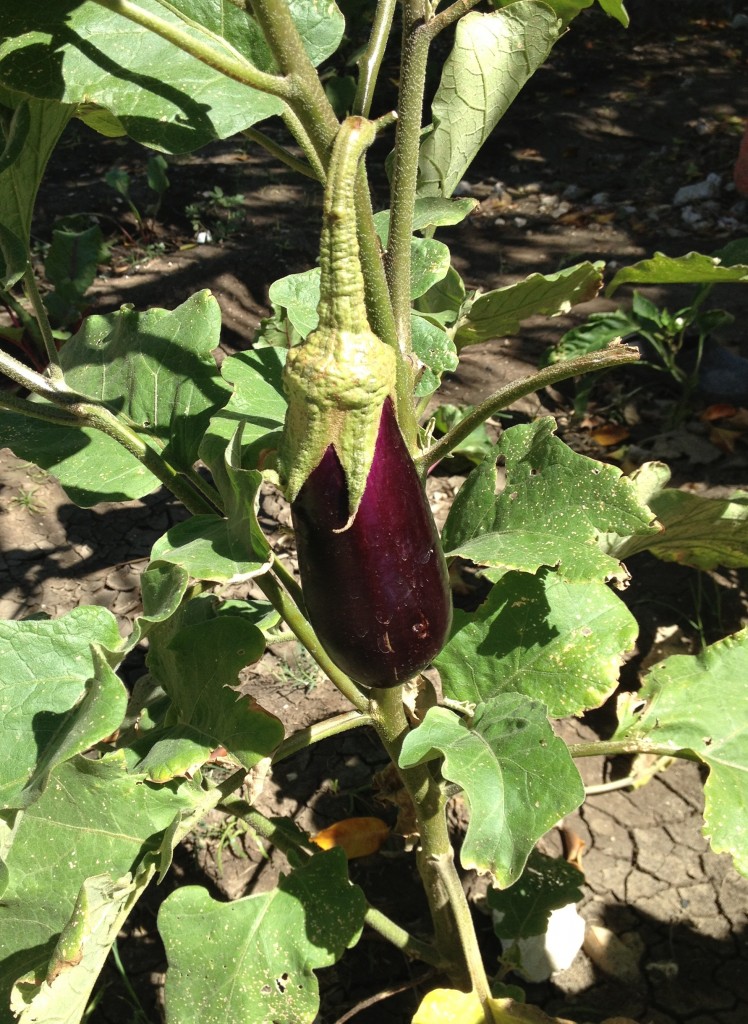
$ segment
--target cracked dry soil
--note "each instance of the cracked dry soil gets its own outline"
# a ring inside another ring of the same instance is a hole
[[[632,3],[634,23],[628,35],[593,13],[557,49],[503,121],[465,186],[481,203],[466,224],[444,233],[468,286],[491,288],[534,270],[547,272],[584,257],[633,262],[659,248],[673,255],[696,248],[708,252],[748,232],[748,209],[727,186],[742,117],[748,113],[747,34],[732,28],[719,2],[668,8],[664,23],[657,18],[667,5]],[[620,790],[592,796],[563,826],[584,845],[585,896],[580,908],[588,924],[587,942],[570,968],[546,983],[527,986],[528,999],[554,1014],[582,1022],[620,1015],[644,1024],[748,1024],[748,884],[725,857],[713,854],[702,835],[703,780],[698,766],[679,762],[636,792]],[[127,302],[173,307],[199,287],[211,287],[223,307],[225,351],[244,347],[266,309],[266,289],[274,278],[314,262],[319,209],[302,186],[242,142],[229,141],[209,153],[177,159],[157,229],[165,253],[133,267],[128,251],[105,267],[92,290],[92,310],[101,313]],[[184,513],[162,492],[137,502],[78,510],[51,478],[5,452],[0,453],[0,618],[62,614],[80,603],[102,604],[120,618],[123,630],[139,609],[138,577],[153,542]],[[149,1021],[160,1020],[164,959],[154,916],[170,885],[201,881],[220,899],[269,888],[286,867],[283,857],[239,830],[230,835],[211,819],[177,855],[172,879],[147,894],[119,941],[123,964]],[[735,630],[746,620],[746,572],[711,573],[708,600],[694,612],[697,573],[638,555],[627,600],[640,621],[641,638],[623,672],[626,688],[633,688],[643,663]],[[374,737],[364,730],[319,745],[279,766],[260,803],[262,811],[289,816],[312,832],[351,814],[389,814],[373,797],[372,779],[386,764]],[[321,1024],[332,1024],[360,1002],[357,1024],[405,1024],[431,979],[370,933],[354,951],[322,978]],[[54,157],[35,230],[44,238],[56,213],[112,207],[101,176],[116,161],[127,167],[137,184],[143,151],[72,128],[78,134]],[[590,311],[614,307],[600,298],[566,317],[526,324],[520,339],[499,339],[468,351],[459,371],[444,381],[444,400],[468,403],[535,367],[539,354]],[[296,649],[247,672],[246,687],[292,731],[346,707],[342,698]],[[410,855],[393,843],[376,856],[350,864],[374,904],[417,933],[426,914]],[[227,194],[245,194],[243,228],[221,244],[180,249],[190,236],[183,210],[190,198],[219,181]],[[748,452],[743,441],[697,465],[684,456],[671,463],[679,483],[704,493],[747,485]],[[559,392],[528,399],[511,410],[515,421],[541,414],[556,415],[562,435],[584,453],[604,456],[570,420],[569,395]],[[671,202],[677,188],[712,172],[723,176],[720,196],[694,226]],[[108,993],[91,1018],[92,1024],[125,1024],[137,1015],[111,962],[102,977]],[[748,301],[735,290],[720,302],[736,313],[736,326],[719,341],[748,356],[743,328]],[[597,786],[628,774],[628,763],[582,760],[584,783]],[[564,727],[570,739],[588,739],[610,730],[610,710]],[[282,504],[269,495],[262,509],[268,526],[287,544]],[[475,912],[489,971],[501,951],[487,919]],[[459,477],[436,477],[430,487],[438,518]],[[362,1002],[379,991],[404,986],[408,990],[367,1008]],[[561,853],[561,836],[556,830],[543,841],[547,852]],[[677,305],[681,292],[657,290],[650,297]],[[142,656],[126,665],[129,683],[142,671]],[[465,809],[454,806],[453,821],[458,829]],[[306,215],[289,219],[289,207]]]

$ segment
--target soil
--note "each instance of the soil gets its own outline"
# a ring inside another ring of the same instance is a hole
[[[694,250],[711,252],[748,233],[748,202],[731,188],[731,172],[748,107],[748,21],[726,3],[666,5],[630,2],[634,21],[628,33],[593,10],[582,16],[512,107],[459,189],[481,201],[467,222],[443,234],[469,287],[489,290],[535,271],[548,273],[585,258],[606,260],[610,271],[661,250],[672,256]],[[643,1024],[743,1024],[748,1018],[748,883],[701,838],[702,778],[695,764],[677,764],[637,791],[619,790],[590,797],[581,811],[564,820],[565,835],[584,842],[585,895],[580,910],[593,931],[571,967],[528,989],[528,998],[551,1013],[583,1022],[624,1015]],[[133,201],[146,210],[145,152],[126,142],[102,139],[75,123],[55,156],[40,196],[35,235],[44,242],[56,217],[93,210],[110,236],[111,255],[90,292],[91,311],[102,313],[128,303],[172,308],[200,288],[211,288],[223,309],[223,353],[247,347],[267,305],[267,288],[277,276],[305,269],[315,261],[320,204],[314,190],[241,138],[169,162],[170,185],[157,216],[141,231],[102,177],[115,163],[131,173]],[[41,611],[57,616],[82,603],[102,604],[119,617],[124,631],[139,608],[138,577],[154,540],[184,513],[164,492],[137,502],[78,509],[52,478],[5,452],[0,457],[0,617],[19,618]],[[517,404],[504,424],[551,413],[574,449],[630,467],[648,457],[670,464],[677,484],[705,494],[722,494],[748,483],[746,433],[737,428],[726,443],[698,416],[707,403],[726,397],[702,390],[675,432],[664,421],[677,396],[667,377],[636,368],[603,379],[581,418],[573,415],[574,387],[551,389]],[[149,891],[118,941],[124,971],[142,1006],[141,1016],[112,961],[101,978],[107,994],[89,1019],[94,1024],[160,1020],[164,959],[154,922],[158,904],[174,885],[197,880],[222,899],[270,888],[286,866],[283,856],[216,818],[208,820],[176,856],[174,873],[163,887]],[[635,688],[643,667],[673,651],[689,651],[736,630],[748,620],[748,574],[741,570],[702,574],[641,555],[631,559],[632,585],[624,596],[640,622],[640,639],[625,668],[623,686]],[[371,786],[386,762],[374,736],[362,730],[306,751],[280,766],[263,794],[260,810],[289,817],[312,832],[353,813],[394,817]],[[355,1022],[407,1022],[433,977],[368,932],[355,951],[323,976],[320,1024],[333,1024],[358,1005]],[[559,318],[530,320],[519,335],[467,349],[457,372],[446,377],[439,398],[455,404],[474,403],[504,382],[526,375],[570,326],[631,296],[622,293],[615,301],[599,298]],[[347,706],[299,649],[269,656],[242,681],[292,732]],[[411,856],[394,842],[376,856],[351,862],[351,873],[377,907],[417,934],[427,924]],[[736,317],[710,344],[748,359],[748,298],[738,286],[721,287],[712,298]],[[712,199],[686,208],[673,202],[677,189],[706,179],[719,174],[721,187]],[[568,737],[605,736],[612,724],[608,706],[579,722],[559,724]],[[459,465],[430,481],[430,495],[439,519],[463,476]],[[480,911],[480,884],[465,878],[476,899],[476,918],[489,971],[501,952],[489,920]],[[588,786],[625,776],[629,765],[594,759],[581,765]],[[286,509],[270,492],[262,504],[265,525],[278,532],[288,526]],[[674,309],[689,300],[687,288],[647,289],[647,296]],[[598,444],[598,428],[612,424],[629,432],[624,446]],[[129,682],[141,672],[142,652],[125,667]],[[730,399],[740,410],[748,405],[739,380]],[[561,831],[543,840],[548,851],[561,852]],[[201,223],[194,226],[184,207],[201,203]],[[208,230],[221,241],[197,245],[196,230]],[[456,803],[452,815],[457,837],[466,811]],[[216,208],[216,185],[236,203]],[[406,990],[367,1007],[367,999],[402,988]]]

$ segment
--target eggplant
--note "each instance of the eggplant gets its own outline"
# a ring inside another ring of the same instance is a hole
[[[320,641],[333,661],[354,680],[367,687],[389,688],[403,683],[425,669],[444,646],[451,624],[452,609],[447,567],[428,502],[400,429],[390,397],[383,404],[371,467],[357,511],[351,522],[346,476],[333,444],[329,445],[290,506],[296,535],[301,584],[308,615]]]

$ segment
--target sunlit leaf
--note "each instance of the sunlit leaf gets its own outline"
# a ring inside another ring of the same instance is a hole
[[[578,806],[584,798],[584,787],[564,742],[552,732],[544,706],[517,693],[506,693],[477,705],[473,719],[466,721],[445,707],[430,708],[419,727],[406,735],[399,760],[401,768],[443,758],[443,777],[460,785],[470,806],[470,820],[460,856],[464,868],[492,873],[501,887],[509,886],[518,879],[536,842],[555,822]]]
[[[617,468],[577,454],[554,435],[555,421],[549,416],[532,424],[515,426],[504,432],[498,444],[468,478],[456,496],[442,534],[446,551],[485,566],[534,572],[543,565],[556,567],[560,576],[573,581],[604,579],[624,574],[619,564],[597,541],[609,532],[649,541],[658,534],[658,527],[652,525],[653,514],[639,498],[634,485]],[[497,461],[506,462],[506,481],[499,495]]]
[[[690,751],[710,768],[705,786],[704,833],[717,853],[731,853],[738,871],[748,876],[748,693],[745,686],[748,675],[748,630],[742,631],[708,647],[699,655],[674,655],[657,664],[649,673],[643,686],[619,711],[621,719],[615,739],[629,738],[643,745],[673,751]],[[646,703],[638,712],[641,701]]]
[[[458,350],[467,345],[518,333],[523,320],[535,315],[556,316],[569,311],[573,305],[594,299],[601,287],[603,263],[585,262],[548,275],[534,273],[514,284],[479,295],[472,303],[457,325],[455,340]]]
[[[159,911],[158,924],[168,957],[165,998],[167,1024],[226,1024],[231,1020],[247,1024],[265,1024],[272,1020],[309,1024],[315,1019],[320,1002],[315,970],[334,964],[359,937],[366,907],[362,891],[348,882],[345,854],[339,849],[315,855],[311,861],[281,880],[275,890],[224,903],[213,900],[204,888],[184,885],[168,897]]]
[[[337,847],[342,848],[348,859],[367,856],[378,851],[389,835],[390,829],[382,819],[373,817],[355,817],[339,821],[312,836],[311,840],[324,851]]]
[[[57,99],[69,104],[95,103],[115,117],[131,137],[144,144],[170,152],[189,152],[216,138],[226,138],[284,109],[283,101],[233,80],[152,32],[95,3],[47,0],[32,7],[17,5],[7,12],[3,26],[5,38],[0,47],[0,79],[14,89],[45,99]],[[138,6],[222,54],[226,51],[220,40],[206,36],[197,27],[198,22],[262,71],[274,72],[274,61],[257,22],[238,6],[219,0],[171,0],[174,11],[155,0],[139,0]],[[333,2],[323,6],[316,0],[293,0],[289,6],[310,57],[316,65],[336,50],[344,29],[343,17]],[[181,12],[197,24],[190,26],[178,17]]]
[[[652,257],[638,262],[618,271],[606,288],[605,294],[609,297],[623,285],[686,284],[714,284],[748,280],[748,264],[723,265],[718,257],[692,252],[679,257],[667,256],[659,251]]]
[[[558,34],[558,19],[548,6],[535,0],[519,0],[508,8],[490,13],[470,12],[458,21],[453,49],[444,64],[440,83],[432,104],[433,126],[422,141],[419,161],[419,197],[451,195],[478,151],[527,80],[545,60]]]
[[[507,572],[495,583],[486,600],[473,615],[455,609],[451,638],[434,662],[440,673],[445,695],[458,701],[481,702],[503,693],[518,692],[545,704],[554,717],[576,714],[601,705],[615,689],[624,653],[632,648],[637,634],[637,623],[624,604],[603,582],[570,583],[553,572],[541,571],[537,574]]]

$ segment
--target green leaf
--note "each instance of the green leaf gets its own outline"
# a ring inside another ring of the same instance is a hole
[[[278,719],[266,712],[248,696],[240,696],[233,687],[242,668],[258,661],[265,649],[265,640],[261,631],[247,618],[225,611],[217,610],[211,596],[189,602],[171,619],[154,627],[149,634],[148,668],[153,678],[162,686],[173,702],[172,724],[191,727],[185,738],[190,745],[197,739],[210,751],[222,744],[245,767],[250,768],[274,750],[283,737],[283,728]],[[162,752],[164,761],[171,761],[175,755],[172,733],[164,737],[170,742]],[[152,755],[149,770],[153,771],[156,755]]]
[[[488,567],[534,572],[543,565],[556,567],[561,577],[573,581],[604,579],[624,575],[619,563],[597,543],[600,537],[614,532],[628,537],[646,537],[647,545],[658,532],[652,513],[639,498],[634,485],[616,468],[575,453],[554,434],[556,423],[550,416],[529,424],[509,428],[479,466],[472,471],[455,498],[444,527],[442,539],[446,552]],[[497,460],[506,462],[506,482],[498,495]]]
[[[107,874],[95,875],[84,880],[70,918],[63,927],[47,967],[46,977],[42,980],[29,977],[18,981],[11,996],[11,1008],[20,1013],[17,1024],[37,1024],[40,1020],[52,1024],[79,1024],[87,1007],[91,993],[113,944],[133,906],[152,877],[152,869],[139,871],[134,879],[129,873],[116,881]]]
[[[126,691],[101,654],[101,647],[114,651],[122,644],[116,621],[107,610],[95,606],[78,608],[57,620],[33,619],[0,622],[0,705],[4,712],[0,719],[0,806],[7,808],[23,807],[39,796],[52,767],[76,753],[84,751],[114,731],[122,721],[127,699]]]
[[[431,315],[432,319],[436,318],[443,325],[453,324],[461,310],[466,298],[466,292],[464,282],[455,268],[451,266],[443,279],[435,284],[426,292],[415,301],[415,310],[424,315]]]
[[[8,447],[18,458],[29,461],[54,474],[72,501],[82,507],[90,507],[102,501],[124,501],[145,496],[160,486],[160,481],[115,440],[91,428],[64,427],[18,414],[0,411],[0,445]],[[38,399],[39,406],[47,405],[52,413],[57,407]]]
[[[282,372],[286,354],[283,349],[267,348],[256,351],[244,352],[224,359],[221,369],[222,377],[233,386],[233,392],[227,404],[213,416],[200,448],[200,456],[210,469],[222,490],[229,486],[226,476],[226,450],[238,424],[242,424],[242,464],[245,468],[258,465],[258,460],[264,449],[276,448],[285,417],[287,405],[282,386]]]
[[[414,205],[412,231],[429,232],[438,227],[455,225],[463,221],[478,204],[478,200],[471,198],[450,199],[439,196],[416,198]],[[374,215],[374,224],[381,242],[385,247],[388,241],[390,218],[390,210],[383,210]]]
[[[714,284],[748,280],[748,264],[723,265],[718,257],[692,252],[680,257],[670,257],[658,251],[653,257],[623,268],[617,272],[605,290],[605,295],[609,297],[623,285],[634,284],[643,285],[666,284]]]
[[[271,303],[276,310],[283,311],[302,339],[307,337],[317,326],[318,322],[317,308],[320,296],[320,272],[318,267],[299,273],[293,274],[277,280],[270,286],[268,294]]]
[[[83,298],[94,280],[103,249],[103,236],[98,224],[81,231],[54,230],[50,249],[45,262],[45,275],[56,290],[45,296],[45,304],[54,323],[60,326],[66,326],[78,318],[85,305]]]
[[[411,299],[417,299],[424,294],[436,283],[442,280],[447,274],[450,268],[450,251],[445,244],[434,239],[426,238],[412,238],[411,243]]]
[[[508,8],[487,14],[470,12],[458,21],[453,49],[444,64],[440,83],[432,104],[433,128],[420,144],[418,197],[450,196],[479,150],[527,80],[544,61],[558,36],[559,27],[557,17],[546,4],[532,0],[519,0]]]
[[[624,312],[620,310],[608,313],[593,313],[579,326],[571,329],[563,335],[556,346],[549,348],[543,361],[543,365],[548,365],[604,349],[617,339],[623,340],[638,332],[640,325]]]
[[[308,863],[280,881],[275,890],[226,903],[215,902],[203,887],[191,886],[182,887],[168,897],[159,911],[158,926],[165,945],[169,964],[165,995],[168,1024],[225,1024],[229,1021],[241,1021],[245,1024],[267,1024],[270,1020],[309,1024],[315,1019],[320,1002],[314,970],[334,964],[359,938],[366,908],[362,891],[348,882],[345,855],[338,849],[315,855]]]
[[[694,754],[710,768],[705,787],[704,832],[716,853],[730,852],[739,871],[748,876],[748,703],[745,681],[748,677],[748,629],[712,645],[696,656],[674,655],[657,664],[649,673],[644,685],[619,712],[622,720],[613,739],[629,739],[643,746]],[[642,711],[636,710],[642,701],[646,702]]]
[[[706,571],[719,567],[740,568],[748,566],[748,492],[738,491],[729,499],[718,499],[665,487],[670,477],[670,470],[661,463],[646,463],[632,476],[631,481],[651,509],[661,527],[661,531],[651,536],[615,534],[604,539],[605,550],[617,557],[625,558],[644,550],[649,550],[660,559],[687,565]]]
[[[439,386],[443,372],[454,370],[458,364],[458,359],[454,344],[448,334],[443,330],[414,312],[411,317],[412,331],[412,343],[415,354],[425,366],[416,386],[414,393],[418,398],[432,394]]]
[[[535,850],[530,855],[521,877],[506,890],[489,889],[486,895],[486,903],[490,909],[502,915],[500,923],[494,927],[500,936],[507,939],[520,939],[545,934],[551,912],[581,900],[583,896],[584,877],[580,870],[563,859],[549,857]]]
[[[9,118],[6,146],[0,166],[0,248],[3,258],[0,262],[0,285],[10,288],[26,271],[32,217],[37,194],[48,160],[72,113],[72,107],[59,103],[15,97],[4,91],[0,96],[0,114],[10,114],[5,103],[12,103],[15,109]],[[7,31],[7,20],[4,15],[3,29]]]
[[[174,310],[155,309],[139,312],[126,306],[112,315],[87,317],[78,333],[66,343],[61,354],[61,362],[68,384],[83,394],[102,401],[163,442],[165,458],[178,467],[191,468],[198,456],[198,447],[211,416],[227,401],[230,392],[222,380],[212,354],[220,343],[220,309],[214,296],[207,289],[193,295]]]
[[[398,763],[405,769],[443,756],[443,777],[460,785],[470,806],[470,818],[461,856],[463,867],[493,874],[501,888],[511,885],[520,875],[536,841],[562,817],[577,807],[584,800],[584,787],[564,742],[553,733],[542,705],[517,693],[505,693],[477,706],[473,718],[467,722],[445,707],[429,708],[421,725],[406,735]]]
[[[453,699],[477,703],[512,690],[544,703],[553,717],[580,714],[603,703],[616,687],[622,655],[633,647],[637,632],[636,622],[624,605],[606,585],[598,582],[570,583],[551,571],[534,574],[508,572],[494,585],[485,602],[471,615],[455,610],[451,638],[434,663],[439,670],[445,695]]]
[[[268,566],[267,558],[247,560],[247,539],[237,538],[227,519],[209,513],[195,516],[174,526],[156,542],[151,551],[151,559],[178,565],[193,579],[217,582],[243,582],[266,571]],[[256,473],[257,484],[261,483],[261,474]]]
[[[190,468],[198,457],[197,449],[212,414],[226,402],[229,393],[210,354],[219,342],[220,310],[208,291],[195,294],[174,311],[153,309],[141,314],[127,307],[112,315],[87,317],[78,334],[66,342],[60,356],[68,385],[82,393],[103,402],[164,442],[164,455],[177,467]],[[26,459],[53,473],[74,502],[86,508],[101,501],[115,501],[139,498],[158,488],[160,481],[114,439],[92,428],[62,427],[14,413],[0,413],[0,444],[6,445],[20,458]],[[49,403],[33,398],[41,406]]]
[[[16,4],[4,20],[5,39],[0,45],[0,79],[12,88],[45,99],[57,99],[69,104],[94,103],[107,109],[135,140],[159,150],[176,153],[191,151],[215,139],[227,137],[284,109],[281,100],[235,81],[144,28],[92,2],[72,3],[68,0],[46,0],[30,9]],[[180,12],[222,38],[257,67],[270,73],[276,69],[258,24],[239,7],[219,0],[171,0],[175,13],[155,0],[139,0],[138,6],[206,42],[204,34],[179,19]],[[295,0],[289,6],[314,64],[318,64],[337,49],[345,25],[335,4],[322,6],[315,0]],[[208,38],[210,47],[218,49],[220,44]]]
[[[593,299],[601,287],[604,263],[599,261],[594,263],[586,262],[546,275],[534,273],[518,283],[478,295],[458,324],[454,339],[458,350],[467,345],[517,333],[523,320],[538,314],[554,316],[569,312],[573,305]]]
[[[96,761],[79,756],[56,767],[42,796],[20,816],[4,858],[8,882],[0,908],[0,1005],[7,1007],[12,989],[18,979],[34,972],[41,981],[54,963],[55,950],[61,930],[75,926],[73,914],[85,881],[100,874],[104,864],[111,879],[121,879],[129,872],[147,869],[144,861],[159,848],[161,834],[180,810],[194,806],[196,790],[188,785],[177,790],[167,787],[154,787],[126,773],[122,755],[115,754]],[[28,999],[28,984],[22,987]],[[119,906],[117,893],[111,895]]]

